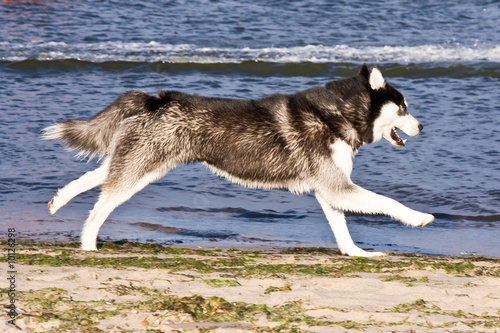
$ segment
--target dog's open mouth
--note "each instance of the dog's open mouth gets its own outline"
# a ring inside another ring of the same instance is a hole
[[[395,127],[394,126],[391,130],[391,139],[393,139],[395,143],[396,146],[400,147],[404,147],[407,140],[405,138],[404,140],[399,137],[397,133],[397,128]]]

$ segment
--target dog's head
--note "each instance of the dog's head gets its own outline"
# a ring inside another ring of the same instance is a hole
[[[359,74],[366,82],[370,91],[371,103],[371,110],[373,119],[372,134],[372,142],[376,142],[384,138],[396,147],[404,147],[406,140],[401,139],[396,130],[400,130],[408,136],[415,136],[419,134],[423,127],[407,110],[408,105],[402,94],[386,82],[380,71],[374,66],[370,71],[364,64]]]

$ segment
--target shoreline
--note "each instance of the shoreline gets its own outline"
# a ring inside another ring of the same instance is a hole
[[[18,328],[7,324],[9,317],[4,315],[0,323],[0,331],[53,332],[343,332],[495,332],[500,330],[500,258],[434,256],[398,253],[379,258],[354,258],[341,255],[338,250],[315,248],[205,248],[120,242],[102,242],[98,252],[79,251],[77,243],[23,242],[17,244],[16,254],[15,305],[20,312],[15,321]],[[7,278],[0,282],[2,306],[9,303]],[[7,254],[8,241],[0,241],[1,249]],[[0,260],[7,269],[7,255]]]

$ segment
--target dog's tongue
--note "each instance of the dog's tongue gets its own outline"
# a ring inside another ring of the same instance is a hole
[[[398,146],[402,147],[406,146],[405,145],[406,140],[401,139],[398,135],[396,131],[396,130],[395,126],[391,131],[391,138],[395,141]]]

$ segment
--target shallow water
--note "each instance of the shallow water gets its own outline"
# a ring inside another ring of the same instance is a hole
[[[131,1],[86,2],[38,1],[34,3],[0,3],[0,115],[0,196],[1,224],[14,227],[25,237],[44,240],[75,238],[100,191],[94,190],[77,197],[52,217],[45,207],[58,188],[97,166],[95,161],[77,161],[57,143],[40,141],[40,129],[62,119],[90,117],[125,91],[135,89],[153,93],[159,89],[180,90],[195,94],[226,97],[255,98],[278,92],[291,93],[340,78],[355,75],[363,62],[379,66],[387,79],[405,95],[412,113],[426,126],[420,136],[409,139],[404,149],[394,149],[385,141],[362,148],[354,163],[353,180],[363,187],[396,199],[413,208],[435,214],[436,222],[424,228],[409,228],[382,216],[347,216],[353,238],[361,247],[387,251],[500,256],[500,162],[500,88],[500,7],[498,1],[451,2],[435,1],[412,2],[390,1],[374,6],[367,2],[291,1],[242,3],[227,1],[169,1],[147,4]],[[323,213],[312,195],[296,196],[284,191],[267,191],[246,189],[212,175],[202,165],[187,165],[174,170],[158,182],[149,186],[113,212],[100,234],[103,239],[124,239],[205,246],[337,246]]]

